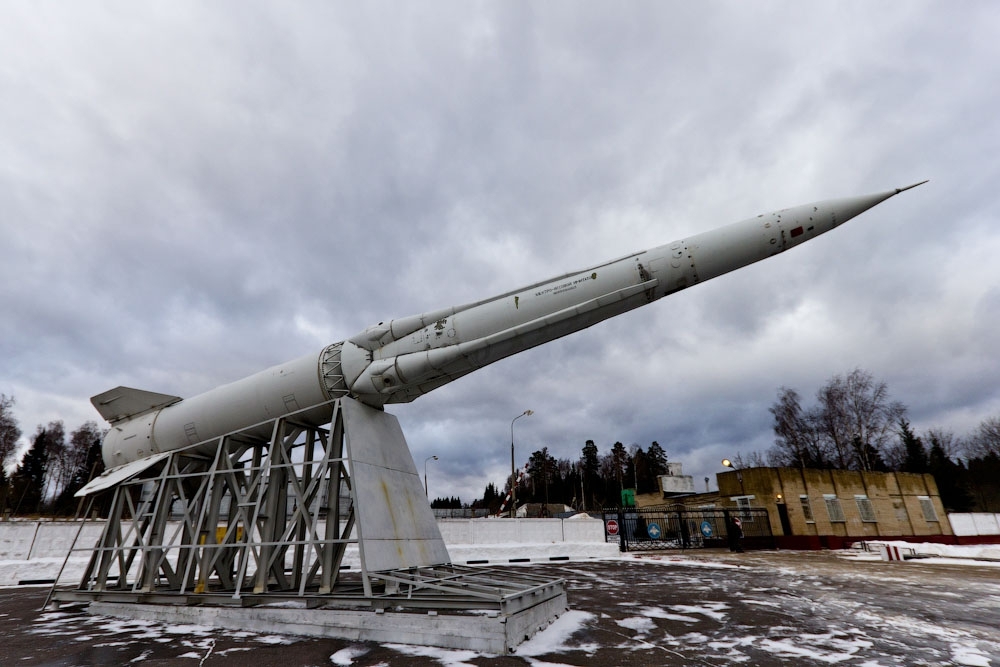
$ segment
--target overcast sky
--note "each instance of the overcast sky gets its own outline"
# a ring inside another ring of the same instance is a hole
[[[528,408],[536,414],[515,424],[519,464],[544,445],[557,457],[576,459],[588,438],[605,454],[615,441],[647,447],[655,439],[699,484],[721,470],[720,459],[772,446],[770,407],[781,385],[796,388],[807,404],[830,377],[861,367],[887,383],[919,432],[938,427],[963,436],[1000,410],[1000,9],[998,3],[463,2],[448,3],[200,2],[1,3],[0,8],[0,393],[16,397],[15,413],[26,436],[50,420],[63,419],[68,431],[99,417],[88,398],[118,384],[187,397],[342,340],[376,322],[472,301],[761,213],[818,200],[876,192],[931,179],[807,245],[488,367],[407,405],[394,407],[420,469],[429,455],[430,495],[458,495],[468,503],[509,472],[511,420]]]

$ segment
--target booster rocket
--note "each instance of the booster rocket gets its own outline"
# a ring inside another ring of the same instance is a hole
[[[374,407],[407,402],[496,361],[588,327],[694,285],[786,251],[828,231],[897,194],[920,184],[868,195],[828,200],[768,213],[501,294],[482,301],[383,322],[316,352],[187,399],[120,386],[91,398],[92,404],[112,424],[103,444],[103,457],[108,469],[159,453],[197,445],[210,454],[215,439],[238,430],[267,439],[272,419],[297,412],[295,419],[314,427],[329,423],[332,413],[331,401],[345,395]]]

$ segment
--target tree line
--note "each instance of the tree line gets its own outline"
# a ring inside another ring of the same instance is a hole
[[[581,510],[597,510],[606,506],[617,506],[621,501],[621,494],[624,489],[636,489],[637,493],[658,492],[658,477],[667,472],[668,455],[660,444],[654,441],[645,449],[637,444],[626,446],[620,441],[613,444],[608,452],[602,454],[593,440],[586,440],[578,459],[556,459],[546,446],[532,453],[524,468],[525,475],[518,475],[516,496],[519,504],[527,503],[562,504]],[[473,509],[487,509],[491,513],[496,513],[511,490],[511,479],[501,487],[488,482],[483,497],[468,505]]]
[[[769,450],[733,457],[737,467],[772,466],[869,471],[894,471],[933,474],[945,507],[951,511],[1000,512],[1000,417],[989,417],[964,438],[936,427],[917,435],[908,420],[906,406],[892,399],[887,384],[858,368],[846,375],[834,375],[816,393],[814,404],[805,404],[797,390],[782,386],[769,410],[773,418],[774,444]],[[100,445],[104,432],[91,420],[67,435],[61,420],[38,426],[23,457],[14,461],[17,442],[22,434],[13,412],[15,400],[0,393],[0,492],[0,512],[24,515],[74,515],[80,506],[72,496],[90,479],[104,471]],[[646,448],[616,442],[602,454],[593,440],[586,440],[577,459],[555,458],[546,446],[532,453],[517,481],[517,502],[564,504],[586,512],[620,503],[622,490],[630,488],[641,494],[659,491],[658,477],[667,472],[668,456],[656,440]],[[468,507],[497,512],[510,491],[512,479],[499,486],[488,482],[482,497],[465,506],[458,497],[435,498],[436,506],[453,508]]]
[[[26,452],[17,461],[17,443],[23,433],[14,415],[15,398],[0,394],[0,494],[0,512],[3,516],[14,515],[37,515],[74,516],[79,510],[80,504],[74,495],[92,478],[105,470],[101,454],[101,443],[104,433],[94,421],[88,421],[67,435],[62,421],[53,421],[44,426],[39,425]]]
[[[833,376],[817,391],[815,404],[804,405],[801,395],[793,388],[779,387],[777,401],[768,409],[773,417],[774,444],[769,450],[733,457],[737,468],[764,466],[851,470],[864,471],[930,473],[937,484],[944,506],[952,512],[1000,512],[1000,417],[987,418],[970,434],[961,438],[935,427],[918,436],[907,419],[907,406],[892,399],[887,383],[858,368],[846,374]],[[517,483],[518,502],[560,502],[585,511],[619,503],[621,489],[634,488],[638,494],[659,491],[657,477],[666,472],[667,455],[656,441],[646,451],[634,444],[627,449],[618,441],[602,456],[592,440],[587,440],[578,460],[552,458],[546,446],[532,454],[526,466],[528,475]],[[491,482],[482,497],[469,506],[497,511],[511,485],[509,479],[501,491]]]
[[[891,399],[887,383],[859,368],[845,375],[835,375],[817,391],[815,404],[804,406],[799,393],[792,388],[780,387],[777,400],[769,409],[774,419],[775,444],[765,453],[754,453],[736,461],[739,467],[763,465],[867,471],[894,471],[933,474],[945,507],[956,512],[976,511],[1000,512],[1000,417],[988,417],[970,434],[962,438],[940,428],[931,428],[922,435],[915,434],[906,416],[907,408],[901,403]]]

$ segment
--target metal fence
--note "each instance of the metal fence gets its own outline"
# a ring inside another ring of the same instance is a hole
[[[775,545],[767,510],[763,508],[678,510],[667,507],[636,508],[631,507],[604,508],[603,513],[606,542],[618,542],[622,551],[704,548],[774,549]]]

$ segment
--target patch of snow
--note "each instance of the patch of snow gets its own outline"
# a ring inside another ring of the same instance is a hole
[[[349,646],[341,650],[330,656],[330,660],[333,664],[344,667],[352,665],[355,659],[361,657],[369,652],[369,648],[362,646]]]
[[[726,603],[718,602],[714,603],[707,603],[701,606],[685,605],[673,605],[669,608],[684,614],[700,614],[721,623],[725,621],[727,614],[720,610],[729,608]]]
[[[406,655],[418,657],[426,657],[436,660],[446,667],[476,667],[470,663],[465,661],[474,659],[483,655],[474,651],[402,644],[384,644],[385,647]]]
[[[298,639],[288,636],[270,635],[261,636],[255,637],[254,640],[261,643],[273,645],[289,645],[295,643]]]
[[[963,564],[982,565],[980,566],[1000,565],[1000,563],[987,561],[978,561],[974,559],[992,559],[992,561],[1000,561],[1000,544],[972,545],[950,545],[935,543],[920,543],[892,540],[872,540],[869,545],[884,544],[897,547],[907,553],[911,550],[917,554],[940,557],[950,559],[963,559]],[[876,551],[849,550],[842,553],[842,556],[859,560],[881,560],[881,555]]]
[[[177,634],[203,636],[211,634],[217,629],[211,627],[200,625],[165,625],[161,627],[166,634]]]
[[[989,657],[982,653],[978,648],[957,644],[951,644],[952,661],[960,665],[965,665],[975,667],[989,667],[992,663]]]
[[[616,624],[620,626],[637,632],[641,634],[646,633],[652,630],[656,627],[654,622],[647,616],[638,616],[617,620]]]
[[[772,601],[754,600],[747,599],[742,601],[746,604],[750,604],[778,608],[782,608],[783,605]]]
[[[620,560],[635,560],[639,561],[667,565],[680,565],[710,569],[738,569],[743,566],[736,564],[711,561],[693,558],[686,558],[678,556],[667,556],[636,554],[625,553],[620,555]]]
[[[589,654],[596,652],[600,646],[596,644],[570,644],[571,636],[581,630],[586,623],[596,618],[594,614],[587,612],[575,610],[570,610],[563,614],[545,629],[539,632],[518,647],[514,654],[521,657],[532,657],[570,650],[582,651]]]
[[[691,623],[696,623],[699,619],[694,617],[671,613],[661,608],[653,607],[645,607],[639,611],[642,615],[650,618],[654,618]]]

